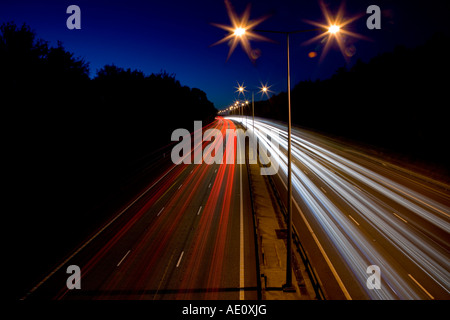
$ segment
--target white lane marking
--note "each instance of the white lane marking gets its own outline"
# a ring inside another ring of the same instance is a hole
[[[354,223],[359,226],[359,224],[351,215],[347,215],[351,218],[351,221],[352,219]]]
[[[208,187],[209,188],[211,188],[211,184],[213,183],[210,183]]]
[[[406,223],[407,223],[409,222],[394,212],[393,213],[394,215]]]
[[[165,207],[164,207],[158,212],[157,216],[159,216],[161,214]]]
[[[192,174],[194,170],[193,168],[190,172],[190,174]]]
[[[181,185],[178,187],[178,191],[182,186],[184,184],[179,184]]]
[[[90,243],[116,220],[133,205],[139,200],[150,190],[156,185],[176,167],[178,167],[175,165],[148,188],[143,192],[133,201],[112,219],[101,229],[94,235],[82,245],[71,255],[67,258],[59,265],[34,287],[23,297],[22,296],[21,301],[25,299],[36,290],[60,269]]]
[[[323,248],[314,232],[299,206],[294,197],[293,197],[292,201],[298,210],[302,218],[302,219],[306,225],[314,240],[325,260],[333,275],[338,283],[339,286],[343,292],[347,300],[352,300],[352,299],[342,280],[339,276],[331,261]],[[281,182],[287,190],[287,187],[280,175],[280,173],[277,174],[280,178]]]
[[[419,202],[426,206],[427,206],[440,213],[448,217],[450,217],[450,214],[441,210],[430,204],[412,195],[407,192],[400,189],[389,183],[385,181],[384,182],[384,183],[393,189]],[[372,174],[371,176],[373,176]]]
[[[239,299],[244,301],[245,295],[244,289],[245,285],[244,276],[245,275],[244,262],[244,236],[243,215],[243,202],[242,181],[242,165],[240,165],[240,286]]]
[[[178,268],[181,262],[182,258],[184,254],[184,252],[183,250],[180,256],[176,265],[177,269]]]
[[[197,214],[198,215],[199,215],[202,209],[202,206],[200,206],[198,211]]]
[[[423,290],[433,301],[434,299],[434,297],[414,278],[412,278],[414,277],[410,274],[407,275]]]
[[[132,250],[128,250],[128,251],[122,258],[117,265],[118,268],[122,262],[123,262],[130,252]]]

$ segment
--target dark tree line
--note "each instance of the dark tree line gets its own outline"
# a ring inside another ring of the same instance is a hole
[[[119,194],[133,193],[127,189],[133,182],[133,175],[138,175],[163,147],[170,143],[172,131],[177,128],[193,130],[193,120],[202,120],[205,125],[214,119],[217,111],[202,90],[181,85],[174,75],[163,72],[147,75],[140,71],[120,68],[114,65],[104,65],[91,80],[89,63],[66,50],[60,41],[54,48],[48,42],[38,38],[34,31],[27,25],[19,26],[11,22],[0,25],[0,89],[4,145],[3,158],[7,160],[4,168],[10,178],[6,184],[10,195],[9,200],[12,210],[7,214],[13,221],[16,269],[20,274],[16,280],[16,289],[19,295],[42,276],[70,250],[102,223],[116,208],[99,212],[96,207]]]
[[[292,90],[292,120],[294,124],[326,133],[347,138],[369,144],[406,157],[411,162],[425,162],[438,165],[448,173],[450,159],[448,151],[449,131],[448,113],[449,95],[447,78],[450,73],[450,62],[446,47],[450,39],[442,34],[436,34],[425,44],[414,48],[398,47],[392,52],[380,54],[366,63],[359,60],[350,68],[340,67],[330,79],[313,81],[301,81]],[[262,116],[287,121],[287,94],[283,92],[255,105],[255,114]]]
[[[29,157],[20,159],[43,173],[50,179],[57,170],[56,180],[89,182],[85,188],[96,193],[121,181],[136,159],[146,155],[169,143],[172,131],[179,127],[192,129],[194,120],[202,120],[205,124],[215,118],[216,110],[203,91],[181,85],[174,75],[163,72],[147,76],[141,71],[120,68],[114,65],[104,65],[91,80],[89,76],[89,63],[66,50],[60,41],[54,48],[47,42],[38,38],[27,24],[19,27],[13,23],[3,23],[0,28],[0,78],[4,112],[9,114],[11,142]]]

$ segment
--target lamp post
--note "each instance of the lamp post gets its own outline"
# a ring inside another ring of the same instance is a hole
[[[270,86],[269,88],[266,83],[266,85],[263,85],[261,82],[261,87],[257,87],[261,90],[259,92],[268,96],[269,90]],[[252,89],[252,113],[253,131],[254,129],[254,92]],[[245,87],[244,87],[238,83],[237,92],[242,93],[244,96],[245,99]],[[249,104],[248,100],[246,100],[245,103],[247,105]],[[247,121],[247,114],[246,117],[246,126],[248,126]]]
[[[286,282],[283,286],[283,290],[286,292],[291,292],[295,291],[292,281],[292,210],[292,171],[291,164],[292,160],[291,149],[291,94],[290,71],[290,40],[289,35],[297,33],[302,33],[321,30],[321,28],[313,28],[315,29],[302,30],[286,32],[282,31],[262,30],[253,30],[257,32],[274,33],[286,35],[287,52],[287,82],[288,104],[288,148],[287,152],[288,164],[288,176],[287,214],[286,220],[287,228],[287,248],[286,271]]]
[[[290,35],[292,34],[323,30],[330,35],[336,35],[341,31],[341,27],[350,21],[342,24],[334,23],[327,26],[314,23],[320,28],[292,31],[257,30],[252,28],[261,22],[266,18],[263,18],[252,22],[248,22],[248,8],[240,22],[233,12],[229,3],[227,3],[227,7],[230,18],[234,27],[219,25],[215,25],[231,32],[216,44],[232,40],[228,57],[229,57],[239,42],[250,57],[250,49],[249,40],[254,39],[265,40],[265,38],[256,33],[274,33],[286,35],[287,53],[287,81],[288,103],[288,148],[287,152],[288,162],[288,181],[287,222],[287,249],[286,272],[286,282],[283,286],[283,290],[288,292],[296,290],[292,283],[292,180],[291,157],[291,95],[290,72]],[[331,21],[327,15],[327,19],[330,23]],[[238,91],[243,92],[243,87]]]

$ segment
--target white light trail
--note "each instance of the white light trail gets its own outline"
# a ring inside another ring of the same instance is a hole
[[[292,137],[292,155],[295,160],[292,164],[292,179],[294,200],[308,209],[310,215],[320,226],[369,297],[373,299],[425,299],[424,291],[412,281],[406,268],[417,267],[438,286],[450,295],[450,265],[449,242],[450,236],[449,207],[407,187],[365,166],[350,160],[328,146],[310,135],[294,129]],[[252,127],[252,121],[245,122],[241,117],[228,117],[235,121],[241,122],[254,132],[264,146],[279,159],[280,177],[287,177],[287,135],[285,127],[272,122],[255,119],[255,128]],[[365,284],[368,276],[366,270],[369,265],[378,265],[382,271],[382,287],[378,290],[368,290]],[[407,215],[428,222],[427,228],[438,231],[446,237],[433,236],[433,232],[424,232],[421,224],[411,222],[405,223]],[[386,248],[371,237],[379,237],[390,246]],[[271,147],[273,139],[277,139],[279,150]],[[322,191],[322,186],[327,186],[328,193]],[[304,172],[304,167],[308,169],[309,175]],[[404,264],[405,256],[409,264]],[[355,217],[361,225],[355,223]],[[397,213],[402,213],[403,218]]]

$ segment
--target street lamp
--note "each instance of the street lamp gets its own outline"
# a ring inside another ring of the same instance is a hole
[[[283,290],[287,292],[291,292],[295,291],[292,281],[292,171],[291,164],[292,160],[291,147],[291,94],[290,71],[290,46],[289,37],[291,34],[308,32],[322,30],[322,28],[316,28],[312,29],[286,32],[284,31],[262,30],[252,30],[256,32],[271,33],[283,34],[286,35],[287,45],[287,81],[288,103],[288,148],[287,152],[288,160],[288,184],[287,182],[288,189],[287,212],[287,249],[286,272],[286,282],[283,287]],[[233,34],[236,36],[241,36],[245,34],[245,29],[240,27],[235,29]],[[238,83],[238,89],[239,93],[243,93],[245,88]],[[335,33],[339,30],[333,29]],[[263,89],[261,90],[266,91],[269,89]]]
[[[233,26],[227,26],[216,24],[214,25],[230,32],[231,33],[214,44],[217,44],[232,40],[227,60],[239,42],[251,60],[253,61],[250,46],[249,39],[270,40],[257,34],[258,33],[274,33],[286,35],[287,53],[287,81],[288,103],[288,184],[287,219],[287,250],[286,273],[286,282],[283,286],[283,290],[289,292],[296,291],[292,283],[292,175],[291,162],[292,158],[291,153],[291,94],[290,71],[290,35],[292,34],[323,30],[335,37],[341,47],[341,42],[338,33],[341,32],[341,27],[350,22],[340,23],[337,21],[332,22],[327,13],[326,15],[329,25],[325,26],[320,24],[314,23],[318,28],[305,30],[289,31],[257,30],[252,29],[257,25],[266,19],[262,18],[252,22],[248,21],[249,15],[249,8],[248,6],[240,21],[234,12],[228,0],[226,2],[228,13]],[[239,86],[239,92],[244,92],[244,87]],[[324,7],[322,6],[324,12]]]
[[[234,34],[236,36],[243,36],[245,34],[246,30],[244,28],[240,27],[239,27],[235,29]]]
[[[287,249],[286,272],[286,282],[283,286],[283,291],[288,292],[294,292],[295,288],[292,282],[292,211],[292,171],[291,164],[292,160],[291,145],[291,92],[290,69],[290,36],[291,34],[322,30],[319,27],[314,29],[302,30],[288,32],[267,30],[253,30],[257,32],[277,33],[286,35],[287,53],[287,81],[288,103],[288,151],[287,149],[288,157],[288,184],[287,182],[288,189],[287,212]]]
[[[340,31],[340,26],[336,25],[331,25],[330,27],[329,25],[328,32],[330,32],[328,33],[335,34]]]
[[[246,98],[245,95],[245,91],[247,91],[243,85],[244,84],[243,82],[241,86],[238,81],[238,87],[236,87],[236,92],[242,93],[244,96],[245,101],[245,105],[249,106],[249,102]],[[267,84],[263,85],[261,82],[261,87],[258,87],[258,89],[260,89],[259,93],[265,94],[268,98],[268,93],[270,92],[269,88],[271,87],[267,86]],[[252,112],[253,126],[253,130],[254,128],[254,92],[255,91],[251,90],[252,94]],[[248,126],[247,117],[247,115],[245,115],[246,123],[246,127]]]

